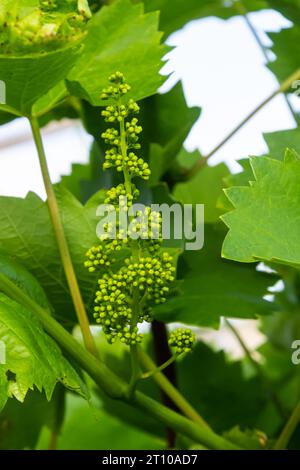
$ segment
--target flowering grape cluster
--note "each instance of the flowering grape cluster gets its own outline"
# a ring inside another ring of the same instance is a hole
[[[119,106],[115,106],[111,105],[106,107],[101,113],[104,118],[105,122],[112,123],[121,122],[123,118],[124,120],[130,114],[134,114],[138,113],[140,109],[137,103],[130,99],[128,102],[127,106],[120,104]],[[107,99],[109,95],[105,92],[104,97],[102,93],[102,99]]]
[[[190,352],[192,349],[194,345],[195,341],[195,336],[193,332],[189,329],[186,329],[180,328],[171,332],[170,336],[168,341],[170,346],[175,348],[176,354],[180,354],[184,352]]]
[[[139,113],[139,106],[131,98],[124,103],[125,95],[131,90],[123,75],[119,71],[109,77],[110,85],[104,89],[101,98],[112,102],[101,112],[106,121],[117,126],[102,133],[102,137],[109,148],[106,152],[104,169],[113,167],[124,174],[124,182],[106,191],[104,203],[110,205],[118,213],[123,209],[130,223],[126,231],[117,222],[114,228],[109,222],[105,228],[105,233],[101,235],[99,245],[89,248],[85,265],[90,272],[99,269],[102,275],[99,279],[95,299],[94,316],[97,323],[102,326],[103,331],[109,343],[114,343],[117,339],[128,345],[134,345],[141,342],[143,335],[138,332],[138,323],[152,321],[152,307],[165,302],[175,278],[175,269],[172,256],[162,251],[161,214],[146,207],[144,211],[136,211],[133,216],[130,209],[139,196],[139,190],[130,180],[137,176],[147,180],[151,174],[147,163],[132,151],[139,148],[138,137],[142,130],[133,114]],[[127,247],[129,255],[125,255],[120,266],[120,260],[116,263],[115,252]],[[112,238],[113,229],[116,229],[116,236]]]
[[[103,267],[109,268],[111,264],[111,262],[109,259],[107,247],[106,245],[102,244],[103,245],[94,246],[90,248],[86,254],[86,255],[88,259],[84,264],[86,268],[88,268],[89,272],[94,272],[98,266]]]
[[[132,177],[139,176],[145,180],[149,179],[151,172],[147,163],[142,158],[137,156],[133,150],[140,149],[139,136],[142,132],[142,128],[138,123],[138,119],[132,115],[137,114],[140,108],[131,98],[126,105],[121,102],[122,97],[130,91],[130,87],[126,82],[122,73],[116,72],[108,78],[112,84],[104,90],[101,96],[102,100],[112,99],[115,101],[115,105],[109,105],[102,111],[102,115],[107,123],[120,123],[120,129],[113,128],[109,128],[104,131],[101,136],[110,147],[105,154],[105,160],[103,168],[108,169],[114,167],[119,172],[125,171]],[[130,120],[126,121],[127,117]]]
[[[117,204],[118,204],[124,200],[126,200],[126,206],[128,207],[132,206],[133,201],[138,199],[140,193],[136,186],[132,184],[131,187],[131,191],[129,194],[126,190],[125,185],[122,183],[117,186],[111,188],[106,192],[106,196],[104,202],[105,204],[109,204],[116,205],[116,209],[118,209]]]
[[[174,281],[174,275],[175,269],[172,264],[172,257],[166,253],[162,253],[161,257],[152,257],[140,258],[136,263],[132,258],[124,260],[126,265],[127,265],[126,272],[127,281],[134,287],[138,288],[143,297],[146,294],[150,296],[153,303],[158,304],[163,303],[167,300],[164,296],[170,291],[168,285]]]
[[[141,342],[143,335],[139,334],[137,326],[130,328],[132,317],[133,319],[133,299],[135,290],[140,302],[136,323],[141,323],[144,321],[151,321],[151,316],[149,306],[152,304],[159,304],[166,301],[166,296],[169,291],[169,286],[174,280],[174,273],[175,269],[172,264],[172,259],[167,253],[163,253],[161,258],[155,257],[140,258],[136,263],[132,256],[126,259],[124,265],[116,273],[106,274],[98,281],[99,287],[96,294],[94,314],[97,323],[101,324],[104,332],[108,341],[112,344],[118,338],[125,344],[135,344]],[[143,303],[147,303],[146,309]]]
[[[110,75],[109,79],[110,85],[106,88],[104,88],[101,94],[101,99],[106,100],[112,98],[118,102],[120,97],[124,95],[130,91],[131,87],[126,83],[124,75],[118,71]],[[106,116],[102,111],[102,115],[106,118]],[[129,107],[124,106],[123,110]],[[105,111],[108,111],[108,107],[107,107]],[[119,109],[119,104],[118,109]]]

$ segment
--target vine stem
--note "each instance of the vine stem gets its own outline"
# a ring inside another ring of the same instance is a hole
[[[98,360],[88,351],[81,346],[49,313],[49,312],[38,304],[32,299],[13,282],[0,272],[0,290],[11,298],[25,307],[34,315],[39,319],[45,331],[53,337],[65,352],[66,352],[91,376],[99,387],[108,395],[112,398],[122,400],[149,413],[160,422],[183,434],[187,437],[211,449],[220,450],[241,450],[239,447],[209,429],[205,429],[192,421],[162,405],[151,398],[136,390],[130,399],[127,393],[128,385],[116,375],[102,362]]]
[[[161,422],[169,426],[176,431],[187,436],[189,435],[192,439],[202,444],[210,449],[217,450],[242,450],[242,449],[226,440],[222,437],[217,435],[213,432],[200,426],[184,417],[176,412],[153,400],[140,392],[136,392],[133,397],[132,403],[138,405],[139,408],[149,413]],[[186,428],[187,422],[189,425],[188,429]]]
[[[51,182],[48,166],[43,144],[40,130],[37,118],[31,117],[29,120],[39,159],[40,166],[47,195],[47,203],[61,259],[67,280],[70,292],[82,333],[85,347],[98,358],[98,354],[91,331],[87,315],[75,273],[64,230],[54,189]]]
[[[138,349],[137,344],[130,344],[131,370],[131,376],[128,388],[128,396],[131,397],[141,376],[141,372],[138,357]],[[133,311],[131,331],[137,323],[137,319],[139,311],[138,294],[135,288],[133,295],[133,304],[132,311]]]
[[[274,450],[285,450],[300,420],[300,401],[299,401],[282,431],[274,447]]]
[[[130,344],[131,372],[131,376],[128,388],[128,397],[132,396],[138,381],[141,375],[141,372],[138,357],[137,348],[137,344]],[[122,118],[120,122],[120,138],[121,140],[120,145],[122,157],[124,163],[122,166],[123,170],[124,182],[127,194],[132,196],[131,177],[125,166],[126,159],[127,155],[127,149],[126,134],[124,122],[124,118]],[[139,312],[140,308],[139,301],[139,293],[137,289],[133,287],[133,294],[132,317],[130,330],[133,332],[133,330],[136,326],[138,322]],[[133,252],[133,256],[138,262],[139,256],[139,252],[138,247],[134,246]],[[119,101],[118,107],[120,107],[120,103]]]
[[[144,373],[142,374],[141,378],[143,379],[147,379],[158,373],[163,371],[164,370],[175,361],[178,357],[178,355],[174,355],[169,358],[169,359],[159,366],[156,366],[156,368],[151,370],[148,371],[150,372]]]
[[[207,429],[211,429],[209,425],[174,386],[168,379],[164,374],[157,370],[156,364],[152,360],[148,354],[141,348],[138,348],[138,353],[139,359],[146,369],[153,373],[153,379],[172,401],[184,415],[196,423]]]
[[[231,138],[261,110],[279,94],[285,92],[290,88],[294,81],[300,79],[300,67],[292,74],[273,92],[265,99],[252,111],[218,144],[205,156],[200,159],[189,169],[183,175],[184,179],[189,179],[196,175],[207,163],[210,158],[228,142]]]

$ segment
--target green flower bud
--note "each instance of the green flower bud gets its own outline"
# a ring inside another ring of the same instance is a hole
[[[180,354],[185,352],[189,352],[192,350],[195,343],[195,336],[193,332],[189,329],[186,329],[180,328],[175,330],[170,334],[169,341],[168,341],[170,346],[175,348],[177,354]]]

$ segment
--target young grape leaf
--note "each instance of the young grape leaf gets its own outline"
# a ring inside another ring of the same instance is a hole
[[[10,299],[5,294],[0,294],[0,340],[5,347],[4,353],[4,357],[0,365],[1,372],[3,377],[3,370],[6,374],[6,383],[1,385],[7,389],[7,397],[14,397],[22,402],[25,399],[27,392],[35,387],[41,392],[44,390],[48,400],[50,400],[54,389],[57,382],[61,382],[68,388],[77,392],[83,396],[86,396],[85,388],[82,381],[75,370],[64,357],[56,343],[44,332],[37,318],[30,313],[27,309]]]
[[[218,327],[221,316],[244,318],[255,318],[259,315],[271,313],[275,307],[272,303],[266,301],[262,298],[267,292],[267,288],[275,282],[276,278],[270,275],[256,271],[255,266],[238,264],[222,259],[220,254],[222,242],[224,237],[224,232],[207,223],[205,227],[205,238],[203,250],[197,251],[188,251],[179,259],[178,268],[178,275],[182,282],[180,289],[181,295],[172,298],[164,304],[155,308],[154,317],[164,322],[180,322],[194,325],[214,327]]]
[[[222,212],[217,207],[217,200],[222,193],[222,189],[224,186],[223,178],[228,175],[228,168],[223,162],[213,167],[206,166],[191,179],[189,181],[182,183],[178,183],[174,188],[173,194],[176,199],[184,204],[204,204],[205,218],[205,222],[210,223],[217,222]]]
[[[101,90],[107,86],[107,77],[118,69],[122,72],[131,86],[130,96],[136,100],[142,99],[155,93],[164,80],[158,73],[162,65],[162,58],[168,49],[159,43],[162,35],[158,30],[158,12],[145,14],[142,4],[134,4],[129,0],[118,0],[100,9],[89,22],[87,36],[83,43],[83,52],[68,76],[67,84],[73,94],[87,100],[94,105],[103,104],[100,98]]]
[[[250,164],[249,158],[239,159],[238,162],[242,168],[240,172],[235,174],[229,173],[223,179],[224,184],[223,186],[227,188],[233,186],[241,186],[246,185],[253,179],[253,175]],[[223,191],[219,196],[216,204],[223,214],[226,211],[232,210],[233,207]]]
[[[300,160],[295,152],[287,151],[283,162],[266,157],[254,158],[250,159],[255,181],[246,187],[233,187],[226,190],[226,194],[233,205],[235,209],[221,217],[229,229],[223,245],[222,254],[225,258],[248,263],[259,260],[269,261],[296,266],[300,266],[300,247],[299,243],[300,223],[300,194],[299,190]]]
[[[278,159],[282,159],[284,155],[285,151],[287,147],[294,149],[300,155],[300,128],[298,127],[294,129],[283,130],[269,133],[264,133],[263,136],[269,149],[269,154],[270,158]]]

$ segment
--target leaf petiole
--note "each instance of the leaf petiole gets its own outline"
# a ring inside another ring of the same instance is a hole
[[[79,287],[74,268],[64,230],[55,193],[51,181],[45,153],[38,121],[36,117],[31,117],[29,120],[38,155],[44,183],[48,199],[47,200],[50,216],[61,258],[74,306],[81,329],[86,348],[96,357],[98,357],[98,352],[94,342],[85,308]]]
[[[141,378],[143,379],[147,379],[151,377],[159,372],[161,372],[164,370],[178,358],[179,354],[172,355],[169,359],[159,366],[155,368],[155,369],[142,374]]]

